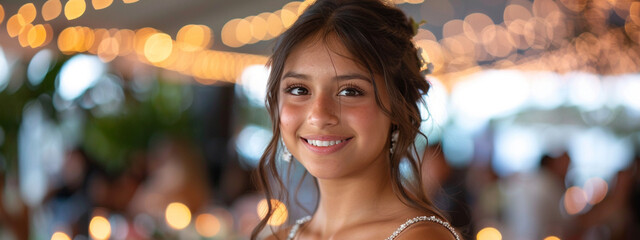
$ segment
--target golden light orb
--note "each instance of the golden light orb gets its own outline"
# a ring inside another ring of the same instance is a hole
[[[3,21],[5,16],[4,6],[3,8],[2,4],[0,4],[0,25]]]
[[[133,49],[134,44],[135,32],[131,30],[127,29],[122,29],[115,33],[113,37],[118,43],[119,47],[119,51],[118,55],[121,56],[125,56],[133,52],[134,48]]]
[[[27,23],[24,27],[23,25],[23,29],[21,32],[18,37],[19,41],[19,43],[22,47],[26,47],[29,46],[28,35],[29,32],[33,26],[31,23]]]
[[[241,19],[238,23],[236,27],[236,38],[242,45],[246,44],[250,42],[252,38],[251,31],[251,26],[250,22],[244,19]]]
[[[110,222],[104,217],[100,216],[94,216],[90,222],[89,227],[89,232],[92,238],[100,240],[104,240],[109,239],[110,236],[112,231]]]
[[[117,57],[119,53],[120,47],[119,41],[117,40],[113,37],[107,37],[109,38],[102,39],[99,45],[97,50],[97,54],[101,61],[105,62],[109,62],[116,58]]]
[[[52,235],[51,240],[71,240],[71,239],[66,233],[60,232],[56,232]]]
[[[542,240],[562,240],[558,237],[554,236],[549,236],[547,237],[546,237]]]
[[[95,10],[98,10],[106,8],[110,6],[113,2],[113,0],[92,0],[92,4]]]
[[[277,14],[271,13],[270,13],[266,19],[267,21],[267,35],[271,38],[277,37],[279,35],[284,31],[284,27],[280,18]]]
[[[189,209],[186,205],[177,202],[173,202],[168,205],[166,209],[165,215],[166,221],[170,227],[178,230],[186,228],[189,224],[191,220],[191,213]]]
[[[84,0],[70,0],[65,4],[64,13],[65,13],[65,17],[69,20],[75,19],[83,15],[86,9],[86,4]]]
[[[251,19],[251,29],[252,37],[258,41],[263,40],[265,40],[266,34],[267,36],[267,21],[260,16],[256,16]]]
[[[28,37],[29,46],[33,47],[31,48],[36,48],[41,46],[45,42],[47,33],[45,27],[41,24],[37,24],[29,30]]]
[[[287,220],[288,216],[288,211],[285,205],[280,201],[275,199],[271,199],[271,204],[273,208],[273,213],[267,223],[272,226],[279,226],[283,224]],[[266,199],[262,199],[257,206],[257,211],[260,219],[264,219],[268,212],[268,205]]]
[[[123,3],[128,4],[137,2],[140,0],[123,0]]]
[[[502,238],[502,236],[500,232],[495,228],[491,227],[488,227],[484,228],[477,233],[477,240],[501,240]]]
[[[221,36],[222,42],[226,45],[230,47],[239,47],[243,45],[238,39],[236,35],[237,28],[238,24],[242,19],[237,18],[229,21],[224,25],[221,32]]]
[[[283,25],[285,29],[287,29],[292,26],[295,21],[296,21],[298,17],[297,13],[287,9],[282,9],[282,11],[280,11],[280,17]]]
[[[18,14],[11,16],[7,21],[6,26],[8,35],[13,38],[14,37],[18,36],[21,32],[26,24],[27,24],[22,15]]]
[[[48,21],[56,18],[61,14],[62,10],[62,5],[60,0],[48,0],[43,4],[41,12],[42,16],[45,21]]]
[[[31,23],[34,21],[37,14],[36,9],[33,3],[26,3],[19,8],[18,13],[19,14],[23,16],[25,22],[27,23]]]
[[[204,25],[197,25],[189,24],[191,25],[186,25],[181,28],[176,36],[176,40],[179,44],[180,49],[187,51],[196,51],[204,49],[209,47],[211,42],[212,37],[210,28]]]
[[[173,41],[169,35],[164,33],[155,33],[148,37],[145,43],[144,48],[144,55],[149,62],[156,63],[161,62],[169,57],[173,49]]]
[[[211,214],[206,213],[204,214],[200,214],[196,219],[195,224],[196,230],[201,236],[209,238],[215,236],[220,232],[221,228],[221,224],[218,218],[215,216]]]

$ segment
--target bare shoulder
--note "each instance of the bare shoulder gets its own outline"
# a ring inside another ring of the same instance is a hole
[[[456,240],[455,235],[444,226],[435,222],[425,221],[416,223],[407,228],[402,232],[398,235],[397,240],[409,240],[418,239],[441,240]]]

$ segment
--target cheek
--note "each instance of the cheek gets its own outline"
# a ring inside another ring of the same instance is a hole
[[[349,121],[351,126],[358,127],[365,130],[370,134],[379,132],[385,135],[387,130],[390,126],[390,120],[375,103],[372,106],[362,107],[350,109],[346,115],[347,112],[343,111],[343,117],[347,117],[348,121]],[[370,131],[373,129],[380,130],[385,130],[383,131]]]
[[[299,107],[294,106],[290,104],[281,104],[280,109],[280,126],[284,136],[285,135],[292,134],[291,130],[295,132],[296,126],[298,126],[302,123],[304,114],[302,114],[303,109]]]

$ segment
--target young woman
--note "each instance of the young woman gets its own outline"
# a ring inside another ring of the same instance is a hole
[[[277,193],[287,193],[277,167],[282,158],[297,160],[316,181],[320,197],[313,215],[297,221],[295,225],[276,233],[270,239],[421,239],[443,240],[460,239],[424,193],[421,182],[421,163],[414,144],[421,120],[418,104],[430,86],[420,72],[422,63],[411,40],[414,33],[413,25],[399,9],[378,0],[316,0],[279,39],[270,60],[271,72],[269,78],[266,103],[273,123],[273,136],[258,166],[258,179],[268,199],[273,199]],[[254,230],[252,240],[264,229],[275,207],[270,205],[268,214]],[[412,170],[408,173],[399,171],[404,163]],[[278,194],[281,199],[286,201],[287,195]],[[275,182],[278,188],[270,186]]]

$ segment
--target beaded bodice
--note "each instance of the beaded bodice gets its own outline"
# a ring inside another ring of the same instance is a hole
[[[454,229],[449,223],[438,218],[434,216],[419,216],[408,220],[392,233],[386,240],[393,240],[403,231],[410,226],[416,223],[423,221],[429,221],[437,223],[445,227],[452,233],[456,240],[460,240],[460,238]],[[297,234],[298,231],[301,225],[311,220],[311,216],[307,216],[297,220],[295,224],[291,229],[288,235],[287,240],[293,240]]]

